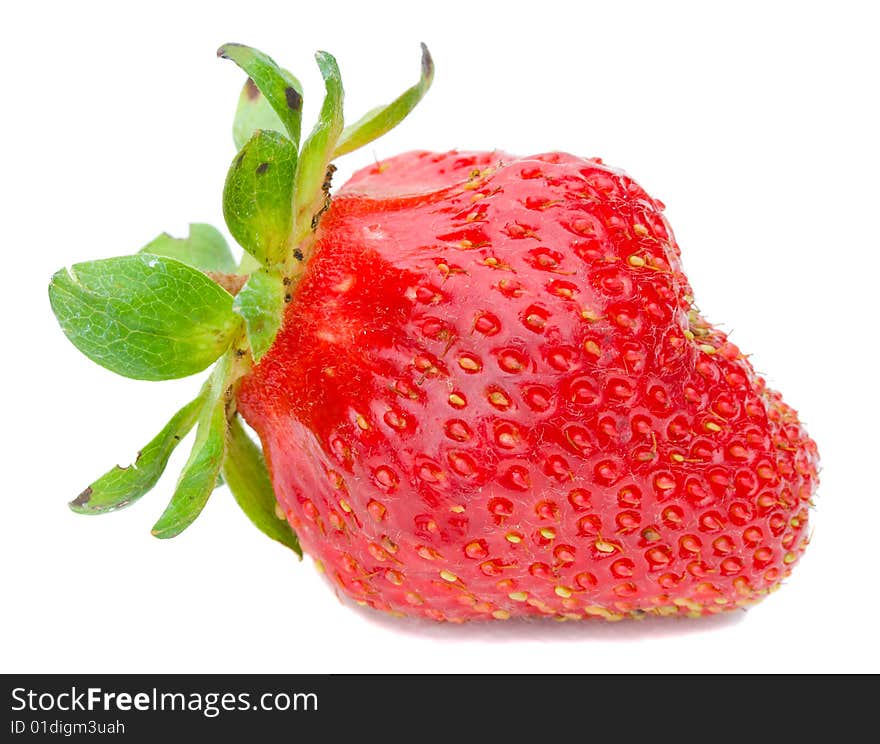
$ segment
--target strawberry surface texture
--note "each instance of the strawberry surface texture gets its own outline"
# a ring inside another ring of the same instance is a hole
[[[781,585],[808,542],[808,509],[817,484],[817,450],[793,411],[755,372],[744,354],[698,313],[663,206],[624,173],[593,160],[556,152],[521,158],[498,152],[410,152],[363,169],[338,191],[317,223],[313,254],[291,287],[281,329],[265,356],[241,379],[237,409],[260,436],[280,510],[334,587],[359,603],[392,613],[456,622],[530,615],[568,619],[714,614],[752,604]]]

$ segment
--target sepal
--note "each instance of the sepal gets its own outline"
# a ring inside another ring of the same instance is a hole
[[[165,469],[172,453],[181,440],[187,435],[198,419],[204,400],[204,390],[198,397],[179,410],[169,421],[159,434],[139,451],[134,462],[126,467],[116,466],[94,482],[69,503],[70,509],[81,514],[102,514],[129,506],[140,498],[155,486]]]
[[[206,396],[199,417],[196,437],[189,457],[180,475],[172,499],[152,529],[152,535],[161,538],[176,537],[198,517],[216,486],[226,452],[226,434],[228,426],[227,405],[230,401],[228,396],[230,383],[229,376],[231,369],[231,354],[226,354],[215,367],[207,384]]]
[[[200,223],[192,223],[189,227],[189,234],[187,238],[175,238],[167,233],[162,233],[141,249],[138,253],[147,253],[176,259],[204,272],[233,273],[236,269],[236,262],[223,235],[211,225]]]
[[[419,81],[389,104],[374,108],[353,124],[345,127],[339,139],[334,152],[334,158],[347,154],[366,145],[380,137],[398,125],[415,107],[421,100],[432,84],[434,73],[434,64],[427,46],[422,42],[421,75]]]
[[[279,542],[294,551],[298,556],[302,557],[302,551],[297,537],[287,521],[278,515],[277,502],[263,456],[259,448],[251,439],[237,418],[230,423],[226,460],[222,469],[227,483],[236,501],[254,525],[269,537]]]
[[[232,309],[232,296],[199,270],[172,258],[150,254],[138,254],[76,264],[55,274],[49,285],[50,304],[64,333],[79,350],[93,361],[123,376],[145,380],[160,380],[181,378],[203,370],[224,352],[240,321]]]
[[[271,57],[256,49],[236,43],[228,43],[218,48],[217,55],[222,58],[230,59],[245,71],[269,104],[283,125],[290,140],[294,143],[294,147],[299,148],[303,98],[301,84],[292,74],[278,66]],[[246,85],[243,95],[249,93]],[[257,106],[256,97],[251,97]],[[238,110],[241,112],[241,99]]]

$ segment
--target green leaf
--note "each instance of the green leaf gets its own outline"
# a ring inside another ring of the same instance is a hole
[[[286,128],[267,99],[261,92],[252,79],[248,78],[241,92],[233,124],[233,139],[237,150],[241,149],[257,130],[269,130],[284,133]]]
[[[432,59],[426,45],[422,43],[421,76],[419,81],[391,103],[371,110],[358,121],[344,129],[335,148],[334,158],[351,152],[375,140],[397,126],[415,107],[421,100],[430,87],[433,79],[434,67]]]
[[[272,344],[281,325],[284,302],[285,288],[282,278],[276,274],[271,274],[263,269],[252,274],[234,300],[233,307],[244,319],[248,341],[255,361],[259,360]]]
[[[175,238],[166,233],[161,234],[143,248],[140,252],[174,258],[204,272],[214,272],[233,273],[236,268],[236,263],[225,239],[221,233],[211,225],[200,223],[192,223],[189,227],[189,236],[185,238]]]
[[[243,252],[238,268],[236,272],[241,275],[248,275],[254,273],[262,268],[262,264],[248,252]]]
[[[301,84],[292,74],[278,66],[272,58],[260,51],[244,45],[230,43],[222,46],[217,53],[219,57],[232,60],[247,73],[257,88],[263,95],[283,125],[294,144],[294,148],[298,149],[300,139],[303,97]],[[237,123],[241,112],[243,120],[252,115],[242,113],[242,103],[240,98],[239,110],[235,117]],[[255,128],[276,128],[275,126],[267,127],[256,125]],[[243,96],[248,95],[248,88],[246,84]],[[260,105],[253,98],[255,108]],[[236,143],[239,148],[244,145]],[[239,137],[240,132],[234,136]]]
[[[166,467],[169,458],[175,448],[195,424],[204,401],[204,393],[177,412],[157,436],[139,452],[133,464],[126,467],[116,466],[84,490],[69,506],[75,512],[89,515],[100,514],[120,509],[132,504],[155,486]]]
[[[288,547],[302,558],[302,551],[296,535],[287,521],[277,517],[275,508],[277,502],[263,456],[259,448],[250,438],[236,417],[230,424],[226,459],[223,466],[223,472],[234,498],[254,525],[269,537]]]
[[[310,229],[314,211],[319,207],[327,175],[327,170],[338,139],[343,129],[343,105],[344,93],[340,73],[335,58],[327,52],[318,51],[315,56],[325,83],[326,92],[318,121],[302,147],[299,164],[296,174],[296,190],[298,206],[297,219],[297,237],[305,231]]]
[[[95,362],[121,375],[137,379],[160,380],[184,377],[204,369],[226,350],[240,319],[232,310],[232,296],[201,272],[175,259],[149,254],[138,254],[77,264],[54,274],[49,287],[50,303],[64,333],[79,350]]]
[[[283,260],[286,252],[285,244],[292,227],[292,211],[294,174],[297,162],[297,152],[293,143],[281,134],[262,130],[255,133],[232,162],[226,180],[223,196],[223,211],[229,230],[242,247],[268,267]]]
[[[169,504],[160,518],[152,528],[152,535],[161,538],[170,538],[179,534],[198,517],[217,483],[226,450],[226,434],[228,425],[226,411],[226,392],[230,367],[230,356],[226,353],[214,369],[208,383],[207,394],[199,416],[196,438],[190,455],[180,475],[175,491]]]

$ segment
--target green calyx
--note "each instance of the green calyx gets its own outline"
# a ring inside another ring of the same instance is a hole
[[[237,263],[223,235],[210,225],[192,224],[187,238],[175,238],[164,232],[135,254],[76,264],[53,275],[48,289],[51,307],[68,339],[90,359],[118,374],[140,380],[164,380],[188,376],[216,364],[197,397],[178,411],[127,467],[114,467],[69,503],[73,512],[97,515],[129,506],[157,484],[176,445],[195,427],[195,440],[170,502],[151,531],[159,538],[175,537],[194,521],[217,486],[225,483],[249,518],[262,532],[301,555],[298,539],[286,521],[277,517],[275,497],[263,455],[238,418],[234,400],[239,382],[272,345],[281,326],[284,306],[313,248],[315,231],[327,206],[334,159],[367,145],[397,125],[412,111],[431,85],[434,65],[424,44],[420,80],[391,103],[372,110],[353,124],[344,126],[343,87],[336,59],[324,51],[315,55],[326,89],[318,120],[301,144],[303,91],[300,82],[263,52],[238,44],[225,44],[217,56],[234,61],[248,76],[234,116],[233,139],[238,151],[229,168],[223,189],[222,209],[229,232],[245,251]]]

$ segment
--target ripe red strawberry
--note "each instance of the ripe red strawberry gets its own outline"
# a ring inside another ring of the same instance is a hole
[[[259,259],[234,304],[237,317],[197,305],[210,324],[192,354],[223,337],[225,351],[198,405],[181,411],[163,434],[166,443],[200,419],[196,449],[154,534],[173,537],[194,519],[222,472],[239,502],[263,531],[298,550],[297,539],[270,515],[275,503],[334,586],[357,601],[384,611],[452,621],[531,615],[614,620],[651,614],[712,614],[758,601],[786,578],[807,544],[808,508],[817,483],[817,450],[793,411],[759,378],[737,347],[698,314],[663,207],[625,174],[596,161],[557,152],[525,158],[494,153],[408,153],[363,169],[330,200],[324,174],[333,149],[305,143],[290,174],[284,168],[293,155],[280,134],[257,132],[232,163],[223,204],[232,234]],[[297,87],[276,67],[268,80],[251,57],[231,54],[257,81],[294,142],[300,132],[284,118],[302,102]],[[112,471],[73,502],[79,511],[98,512],[128,504],[149,488],[113,485],[129,471]],[[73,290],[57,276],[53,301],[68,335],[96,360],[132,376],[162,377],[164,367],[137,367],[144,353],[110,362],[75,333],[60,295]],[[337,156],[369,140],[355,124],[354,133],[333,124],[326,99],[321,122],[338,137]],[[233,293],[240,289],[245,270],[199,266]],[[236,421],[235,408],[260,435],[272,479]],[[199,244],[195,232],[177,254],[148,246],[149,261],[193,254]],[[407,103],[410,110],[431,81],[428,56],[419,90]],[[252,85],[243,92],[243,106],[261,95]],[[332,99],[334,77],[319,56]],[[160,267],[168,276],[179,269],[173,261]],[[269,190],[261,176],[277,179]]]
[[[679,251],[660,206],[630,178],[595,161],[554,153],[519,159],[495,153],[416,153],[395,157],[359,172],[335,197],[318,230],[316,250],[286,310],[284,326],[271,350],[242,385],[239,409],[262,438],[279,500],[307,551],[321,561],[332,582],[354,598],[380,609],[450,621],[527,614],[614,619],[644,613],[715,612],[753,602],[782,581],[807,541],[807,509],[816,480],[816,450],[792,411],[759,379],[739,350],[692,309],[691,290],[680,268]]]

